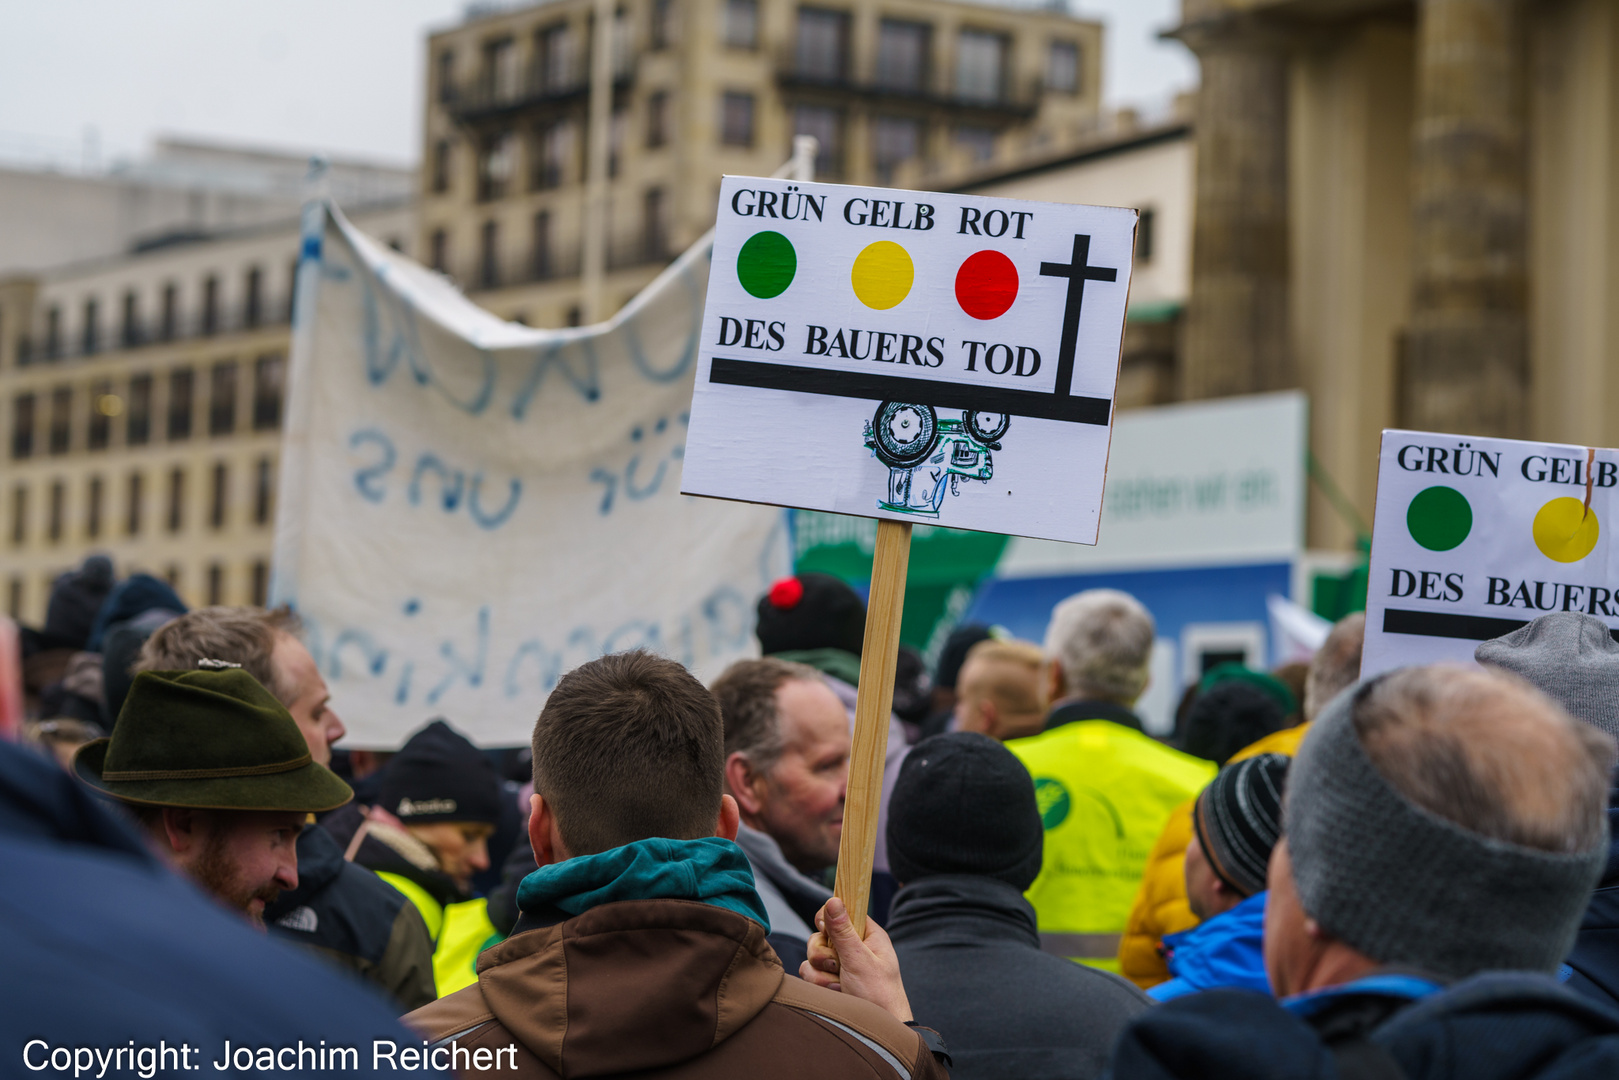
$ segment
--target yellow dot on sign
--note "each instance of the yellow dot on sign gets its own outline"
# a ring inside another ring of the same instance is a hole
[[[1547,502],[1537,513],[1533,521],[1532,534],[1536,547],[1549,558],[1555,561],[1567,563],[1579,561],[1591,553],[1599,538],[1599,524],[1596,512],[1586,513],[1583,500],[1571,497],[1561,497]]]
[[[914,281],[914,266],[910,256],[903,247],[891,241],[877,241],[864,248],[854,261],[851,273],[851,284],[858,299],[869,308],[884,310],[896,307],[908,294]]]

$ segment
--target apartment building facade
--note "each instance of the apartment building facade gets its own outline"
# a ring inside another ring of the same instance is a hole
[[[813,134],[821,143],[816,178],[856,184],[947,186],[949,178],[1059,152],[1084,141],[1099,123],[1102,26],[1059,11],[920,0],[626,0],[616,6],[612,35],[613,104],[608,132],[609,172],[606,310],[615,310],[712,224],[721,175],[769,173],[786,161],[794,134]],[[592,22],[590,0],[558,1],[479,17],[429,37],[418,251],[496,313],[542,326],[579,322]]]
[[[93,551],[111,554],[121,575],[142,570],[167,578],[189,604],[261,603],[267,595],[294,273],[300,246],[297,222],[284,222],[0,281],[0,610],[31,624],[42,623],[53,578]],[[360,229],[406,250],[416,229],[412,205],[404,201],[351,214]]]

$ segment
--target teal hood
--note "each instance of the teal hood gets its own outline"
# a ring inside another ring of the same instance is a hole
[[[573,917],[603,904],[621,901],[661,899],[694,900],[736,912],[762,925],[768,934],[769,924],[763,903],[758,896],[749,863],[741,848],[731,841],[714,837],[692,840],[653,838],[540,868],[523,879],[516,894],[519,909],[528,913],[553,908]]]

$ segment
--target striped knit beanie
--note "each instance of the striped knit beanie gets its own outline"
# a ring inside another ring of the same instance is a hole
[[[1222,769],[1197,798],[1193,819],[1196,836],[1216,876],[1240,895],[1246,898],[1265,889],[1268,861],[1282,830],[1282,799],[1290,758],[1280,754],[1260,754]]]

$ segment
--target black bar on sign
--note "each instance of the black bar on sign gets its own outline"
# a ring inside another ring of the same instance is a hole
[[[718,358],[712,360],[709,382],[876,401],[896,401],[941,408],[960,409],[1105,426],[1109,421],[1112,401],[1102,398],[1054,395],[1049,393],[953,383],[923,379],[819,369],[800,366]]]
[[[1383,632],[1483,641],[1503,636],[1527,625],[1528,620],[1433,612],[1389,608],[1385,610]],[[1619,641],[1619,630],[1610,630],[1610,635]]]

